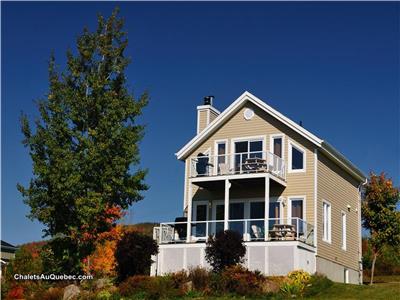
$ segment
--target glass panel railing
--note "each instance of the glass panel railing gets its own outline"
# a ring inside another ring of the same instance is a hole
[[[250,152],[236,153],[216,155],[203,155],[190,158],[190,178],[212,176],[227,175],[254,173],[269,172],[283,179],[286,179],[285,167],[285,163],[283,159],[272,153],[267,151],[254,151]]]
[[[228,229],[236,231],[242,236],[244,241],[293,241],[297,240],[312,246],[314,245],[314,226],[299,218],[270,218],[266,220],[262,219],[250,219],[228,220]],[[187,236],[187,222],[161,223],[160,226],[153,229],[153,238],[160,244],[192,242],[206,241],[210,236],[214,236],[219,232],[224,231],[224,220],[212,220],[210,221],[195,221],[191,222],[190,231],[190,237]]]

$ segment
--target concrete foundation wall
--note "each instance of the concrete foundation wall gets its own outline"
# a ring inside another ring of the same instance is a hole
[[[246,243],[247,251],[243,265],[251,270],[258,270],[267,275],[285,275],[292,270],[302,269],[310,273],[315,273],[315,254],[313,248],[296,241],[291,242],[252,242]],[[151,269],[151,275],[162,275],[187,269],[198,266],[205,268],[211,268],[205,259],[205,243],[197,244],[177,244],[159,245],[159,254],[153,257],[154,262]]]
[[[331,280],[337,282],[346,283],[345,276],[345,270],[349,271],[348,272],[348,283],[355,284],[362,284],[362,279],[359,275],[359,271],[347,268],[342,265],[333,262],[317,256],[316,261],[316,272],[324,274]]]

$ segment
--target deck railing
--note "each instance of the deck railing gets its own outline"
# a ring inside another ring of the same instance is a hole
[[[228,229],[239,232],[243,236],[243,240],[247,242],[254,241],[300,241],[312,246],[314,245],[314,226],[299,218],[271,218],[267,219],[241,219],[228,221]],[[224,220],[211,220],[207,221],[191,221],[191,231],[189,237],[187,234],[187,222],[178,222],[160,223],[160,227],[154,227],[153,232],[154,239],[160,244],[183,243],[188,242],[205,242],[209,236],[214,236],[219,232],[224,230]]]
[[[285,162],[282,158],[268,151],[258,151],[254,152],[236,153],[218,155],[210,155],[212,156],[205,155],[197,156],[190,159],[190,177],[200,177],[224,175],[245,174],[269,172],[285,180],[286,179]]]

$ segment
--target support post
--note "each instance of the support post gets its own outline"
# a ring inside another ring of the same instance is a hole
[[[189,181],[189,187],[187,201],[187,238],[186,240],[188,243],[191,242],[191,231],[192,213],[192,183],[193,182]]]
[[[265,178],[265,198],[264,196],[265,204],[265,209],[264,223],[265,221],[264,228],[265,233],[264,235],[265,241],[267,241],[269,237],[269,203],[270,185],[270,179],[268,173]]]
[[[225,191],[224,208],[224,230],[228,230],[229,226],[228,224],[229,216],[229,191],[231,184],[228,179],[225,179]]]

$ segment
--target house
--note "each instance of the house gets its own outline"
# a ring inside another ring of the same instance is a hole
[[[13,259],[15,257],[15,253],[18,248],[2,240],[1,241],[1,271],[0,275],[4,273],[4,270],[9,261]]]
[[[154,229],[154,236],[159,244],[159,253],[154,259],[151,271],[152,275],[169,273],[195,266],[208,267],[204,254],[206,238],[221,230],[232,229],[242,234],[247,248],[245,260],[245,266],[252,270],[258,270],[268,275],[284,275],[295,269],[302,269],[311,273],[319,272],[325,274],[334,281],[357,284],[362,283],[360,189],[367,178],[362,172],[328,143],[294,122],[250,93],[245,92],[222,112],[213,107],[213,97],[206,97],[203,105],[197,107],[197,135],[176,153],[177,158],[185,163],[183,216],[170,223],[162,223]]]

